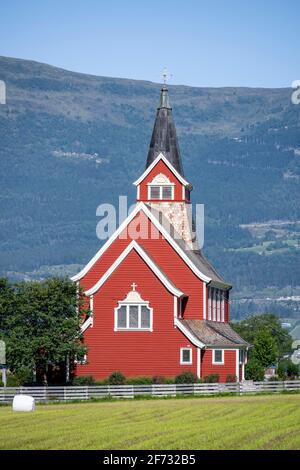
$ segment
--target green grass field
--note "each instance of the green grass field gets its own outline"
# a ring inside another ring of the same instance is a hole
[[[38,405],[34,413],[13,413],[10,406],[0,407],[0,449],[154,449],[300,449],[300,395],[262,396],[198,398],[119,401],[91,403]]]

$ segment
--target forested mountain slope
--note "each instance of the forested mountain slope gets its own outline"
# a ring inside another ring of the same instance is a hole
[[[8,104],[0,105],[0,273],[15,279],[38,278],[57,273],[72,273],[89,260],[101,243],[96,236],[96,207],[103,202],[117,203],[119,194],[130,196],[129,203],[133,203],[135,194],[132,183],[141,173],[144,167],[161,86],[148,82],[92,76],[67,71],[36,62],[0,57],[0,79],[6,82]],[[250,311],[272,309],[287,317],[300,315],[294,296],[300,292],[300,251],[299,246],[300,216],[299,194],[300,176],[300,107],[291,103],[291,89],[195,88],[183,86],[169,86],[170,94],[187,179],[193,183],[192,201],[205,204],[205,253],[227,280],[234,284],[233,297],[245,300],[233,304],[233,312],[238,317]]]

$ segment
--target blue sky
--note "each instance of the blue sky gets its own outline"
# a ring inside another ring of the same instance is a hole
[[[197,86],[239,86],[284,87],[289,86],[293,80],[300,79],[300,0],[292,0],[152,0],[8,0],[0,3],[0,55],[36,60],[71,70],[98,75],[160,81],[162,69],[166,66],[173,75],[170,83]]]

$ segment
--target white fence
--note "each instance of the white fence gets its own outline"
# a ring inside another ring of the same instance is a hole
[[[143,385],[125,385],[115,386],[111,385],[103,386],[69,386],[65,387],[61,386],[37,387],[0,387],[0,403],[11,403],[15,394],[27,394],[32,396],[39,402],[46,402],[63,401],[99,399],[108,398],[133,398],[139,396],[164,397],[173,397],[183,395],[213,395],[231,393],[240,395],[266,392],[271,393],[276,393],[284,391],[296,391],[300,392],[300,380],[295,381],[275,382],[251,382],[247,381],[239,383],[231,383],[221,384],[217,383],[209,384],[205,383],[193,384],[177,384]]]

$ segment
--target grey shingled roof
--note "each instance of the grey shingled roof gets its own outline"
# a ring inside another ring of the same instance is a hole
[[[224,281],[224,280],[221,276],[204,256],[201,250],[191,250],[190,248],[175,230],[172,225],[172,229],[169,233],[177,244],[181,248],[196,267],[205,275],[211,279],[211,283],[216,287],[224,289],[230,289],[232,286]],[[166,228],[170,226],[170,222],[167,220],[162,211],[158,211],[148,204],[146,204],[147,207],[151,212],[158,220],[161,225]]]
[[[250,345],[235,332],[228,323],[219,322],[204,320],[180,320],[183,326],[188,329],[190,333],[207,346],[216,347],[249,347]]]
[[[157,112],[147,158],[146,167],[147,169],[162,151],[164,155],[180,175],[184,176],[183,168],[180,153],[175,127],[172,114],[172,108],[170,107],[169,100],[168,90],[165,85],[161,90],[160,103]]]

